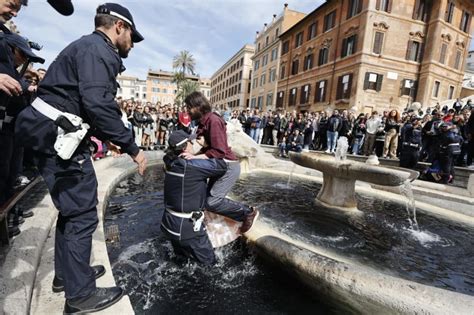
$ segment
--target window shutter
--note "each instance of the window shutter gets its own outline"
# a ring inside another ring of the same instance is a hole
[[[448,0],[447,6],[445,11],[445,15],[444,20],[448,22],[449,20],[449,14],[451,2],[449,1]]]
[[[353,45],[353,49],[352,54],[354,54],[358,51],[357,50],[358,36],[356,35],[354,35]]]
[[[380,10],[380,6],[381,2],[380,4],[381,0],[377,0],[376,5],[376,10]]]
[[[424,45],[425,47],[424,43],[421,43],[420,41],[420,47],[417,58],[416,62],[417,61],[421,63],[423,59],[424,53]]]
[[[348,95],[348,98],[350,98],[352,87],[352,82],[353,74],[351,74],[353,73],[349,74],[348,91],[347,90]]]
[[[412,18],[416,20],[419,18],[418,13],[418,9],[420,4],[419,1],[421,0],[416,0],[415,3],[414,9],[413,13]]]
[[[347,46],[347,38],[344,38],[342,44],[341,58],[344,58],[346,56]]]
[[[321,101],[325,101],[326,100],[326,96],[328,88],[328,80],[324,80],[324,87],[323,92],[321,97]]]
[[[343,77],[341,76],[338,78],[337,93],[336,99],[341,99],[342,97],[342,79]]]
[[[404,93],[405,85],[405,79],[402,79],[400,83],[399,94],[401,96],[405,95],[404,94],[403,91]]]
[[[383,75],[378,74],[377,79],[376,91],[378,92],[381,91],[383,79]]]
[[[363,89],[366,90],[368,89],[369,85],[369,79],[370,73],[368,72],[366,72],[365,76],[364,85]]]
[[[357,13],[358,15],[362,10],[362,8],[363,0],[358,0],[358,4]]]
[[[413,45],[413,41],[408,41],[407,50],[406,56],[406,60],[411,60],[410,58],[412,54]]]
[[[416,100],[418,88],[418,81],[413,81],[413,85],[410,92],[411,96],[414,102],[415,99]]]
[[[388,2],[387,9],[387,13],[391,13],[392,9],[392,6],[393,0],[387,0]]]

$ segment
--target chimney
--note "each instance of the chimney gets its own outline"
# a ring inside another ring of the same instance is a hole
[[[256,31],[256,34],[255,39],[257,40],[259,35],[259,31]]]
[[[276,16],[278,15],[274,14],[273,15],[272,23],[275,22],[276,18]]]
[[[264,23],[264,27],[263,31],[266,31],[267,29],[267,23]]]
[[[287,10],[288,6],[288,3],[285,3],[284,6],[284,10]]]

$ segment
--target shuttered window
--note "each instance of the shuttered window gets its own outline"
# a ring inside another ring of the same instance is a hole
[[[277,93],[277,102],[276,106],[279,107],[283,107],[284,97],[284,93],[285,95],[284,91],[281,91]]]
[[[303,69],[305,71],[311,69],[312,69],[313,65],[313,54],[308,54],[310,55],[305,56],[304,60],[304,64]]]
[[[350,97],[352,85],[352,74],[345,74],[347,75],[343,75],[338,78],[338,83],[336,96],[338,100],[341,99],[349,99]]]
[[[343,58],[347,56],[349,56],[355,53],[357,48],[357,35],[353,35],[349,37],[344,39],[343,40],[342,45],[341,58]]]
[[[469,12],[465,11],[463,11],[462,16],[460,27],[460,30],[467,33],[469,32],[471,20],[471,16]]]
[[[390,13],[392,8],[392,4],[393,0],[377,0],[376,6],[376,10],[384,11],[388,13]]]
[[[290,88],[289,99],[289,106],[294,106],[296,104],[297,94],[297,88],[292,88],[291,90]]]
[[[307,40],[311,40],[312,38],[316,37],[317,33],[317,22],[314,22],[308,27],[308,31]]]
[[[348,6],[347,19],[348,19],[360,13],[362,9],[362,0],[348,0]]]
[[[375,32],[373,50],[373,52],[377,54],[381,54],[383,45],[384,37],[385,34],[382,32]]]
[[[316,91],[315,98],[315,102],[325,102],[326,100],[326,93],[328,82],[328,80],[321,80],[323,81],[318,81],[316,84]]]
[[[369,72],[367,72],[365,76],[364,85],[364,90],[373,90],[378,92],[381,91],[383,78],[383,75],[375,73]]]
[[[422,56],[422,51],[423,51],[421,43],[416,41],[409,41],[408,44],[406,58],[408,60],[419,62],[421,62]]]
[[[327,48],[322,48],[319,53],[318,63],[318,67],[319,66],[326,64],[328,61],[329,53],[329,49]]]
[[[324,32],[325,32],[333,28],[334,28],[335,24],[336,16],[336,10],[335,10],[331,12],[324,17],[324,29],[323,27]]]
[[[309,101],[310,96],[311,86],[312,85],[308,84],[301,87],[300,101],[300,104],[307,104]]]
[[[460,69],[460,65],[461,61],[462,53],[461,51],[457,51],[456,53],[454,65],[454,68],[458,70]]]
[[[453,16],[455,7],[455,5],[453,1],[449,1],[447,5],[447,8],[445,14],[445,21],[449,23],[452,23]]]
[[[296,75],[298,73],[299,63],[299,59],[297,59],[293,61],[292,64],[291,74],[294,75]]]
[[[444,64],[446,60],[447,44],[445,43],[443,43],[441,47],[440,53],[440,57],[439,62],[443,64]]]

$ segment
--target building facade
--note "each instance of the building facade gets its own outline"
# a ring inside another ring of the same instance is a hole
[[[120,97],[125,100],[133,100],[145,102],[147,101],[147,91],[146,80],[141,80],[137,77],[122,75],[117,76],[117,81],[119,84],[119,88],[117,92],[117,97]]]
[[[211,95],[211,79],[203,78],[201,79],[200,80],[200,92],[208,99],[210,99]]]
[[[266,22],[263,29],[256,34],[255,45],[256,48],[254,56],[252,58],[253,64],[253,68],[251,80],[250,107],[262,110],[271,110],[275,109],[276,105],[277,79],[279,74],[280,52],[281,43],[279,36],[307,15],[306,14],[288,9],[285,3],[283,11],[279,16],[273,15],[273,19],[269,26]]]
[[[174,104],[175,102],[177,91],[177,85],[174,81],[174,72],[160,70],[157,71],[153,70],[149,70],[147,76],[146,82],[147,90],[147,100],[153,104],[158,104],[163,105],[170,104]],[[187,79],[198,82],[201,79],[197,76],[186,76],[186,80]]]
[[[277,96],[277,106],[301,111],[334,108],[368,112],[374,110],[403,109],[416,100],[424,106],[431,106],[442,100],[456,98],[461,92],[464,67],[473,28],[471,24],[474,2],[470,0],[441,0],[437,1],[423,0],[355,0],[333,1],[329,0],[309,14],[281,36],[282,46]]]
[[[251,57],[255,54],[255,46],[246,44],[218,70],[211,77],[211,95],[210,100],[212,105],[220,109],[242,109],[249,106],[250,86],[252,63]]]

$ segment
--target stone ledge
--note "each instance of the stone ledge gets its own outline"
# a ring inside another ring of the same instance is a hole
[[[0,272],[0,314],[55,314],[63,312],[64,300],[63,294],[56,294],[51,291],[51,285],[54,274],[54,224],[57,217],[57,212],[48,193],[33,211],[35,215],[32,219],[26,220],[22,227],[22,233],[14,239],[10,247],[6,250],[5,259]],[[99,196],[98,213],[100,222],[93,236],[92,264],[102,264],[106,267],[107,273],[97,281],[98,286],[114,286],[115,284],[107,252],[104,234],[103,217],[106,208],[108,196],[119,181],[136,170],[136,166],[128,156],[118,158],[108,158],[95,162],[94,165],[98,179],[98,188]],[[134,314],[128,296],[124,296],[119,303],[97,314]],[[156,164],[162,161],[163,152],[154,151],[145,153],[150,165]]]

